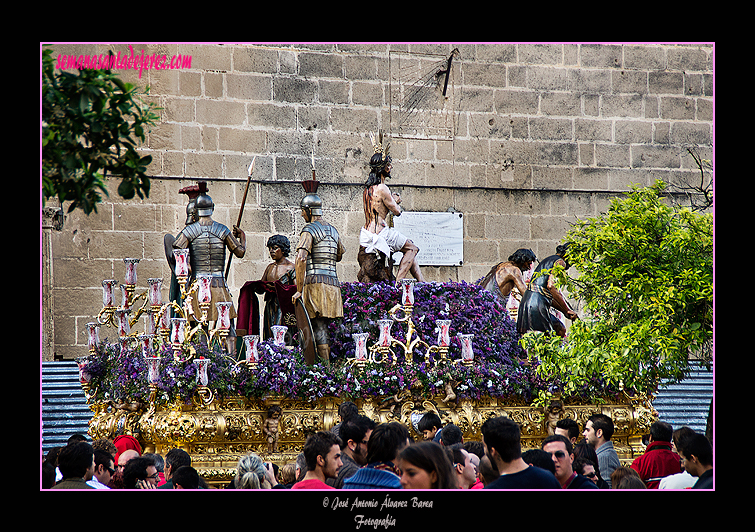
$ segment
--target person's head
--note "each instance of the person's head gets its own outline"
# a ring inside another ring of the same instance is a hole
[[[274,260],[279,260],[284,257],[288,257],[290,253],[290,242],[288,238],[283,235],[276,234],[271,236],[268,240],[266,244],[269,250],[271,258]]]
[[[87,481],[91,479],[95,471],[94,451],[90,444],[84,441],[76,441],[65,446],[60,451],[57,459],[58,467],[62,475],[63,479],[68,479],[81,478]]]
[[[685,426],[673,431],[672,440],[672,451],[679,453],[680,449],[681,441],[690,436],[696,433],[692,428]]]
[[[491,461],[489,456],[485,454],[480,460],[478,475],[478,477],[483,484],[486,485],[498,478],[500,474],[497,468]]]
[[[554,429],[555,434],[560,434],[566,437],[570,440],[572,444],[575,444],[580,434],[579,426],[577,422],[573,419],[569,418],[558,419],[555,430]]]
[[[308,471],[316,471],[326,478],[334,478],[342,464],[341,455],[341,441],[340,437],[329,431],[320,431],[309,435],[304,445],[303,451],[306,459]]]
[[[459,444],[463,443],[463,435],[459,427],[451,423],[447,423],[441,430],[440,443],[445,446],[450,446],[455,444]]]
[[[370,172],[366,184],[367,187],[380,183],[385,178],[391,178],[392,160],[389,154],[390,150],[390,145],[388,141],[380,131],[377,138],[371,133],[371,138],[373,153],[369,162],[369,166]]]
[[[164,459],[165,464],[164,469],[166,479],[172,479],[172,473],[180,467],[187,465],[191,466],[191,456],[185,450],[178,448],[174,448],[169,450]]]
[[[473,456],[477,461],[477,465],[479,462],[477,456],[470,453],[460,444],[456,444],[452,446],[445,446],[446,451],[448,456],[451,461],[452,467],[456,478],[456,482],[459,488],[467,489],[475,483],[477,475],[477,466],[473,461]]]
[[[397,461],[401,472],[400,482],[404,489],[453,489],[458,487],[454,470],[443,446],[433,441],[422,441],[407,446],[400,453]]]
[[[550,454],[555,467],[555,476],[562,484],[572,475],[573,471],[572,463],[574,458],[572,445],[568,438],[558,434],[546,437],[542,444],[542,449],[546,452]]]
[[[118,455],[116,466],[116,470],[122,473],[129,462],[134,459],[140,457],[140,453],[133,449],[129,449],[122,452]]]
[[[196,197],[195,203],[197,215],[200,218],[204,218],[211,217],[214,211],[214,203],[212,199],[207,193],[202,193]]]
[[[433,412],[429,412],[424,414],[417,424],[417,428],[422,433],[425,440],[431,440],[435,437],[435,433],[442,428],[443,424],[439,416]]]
[[[650,435],[651,441],[656,442],[671,442],[673,435],[673,427],[669,423],[661,421],[657,421],[652,424],[650,428]]]
[[[681,447],[679,453],[682,459],[683,466],[688,473],[693,476],[699,476],[706,471],[713,468],[713,455],[712,446],[709,440],[703,434],[695,433],[684,438],[680,443]]]
[[[149,484],[156,487],[159,478],[158,473],[153,460],[148,457],[140,456],[128,461],[123,470],[123,480],[124,488],[129,489],[138,489],[142,483]]]
[[[302,216],[306,222],[310,222],[316,217],[320,217],[323,215],[322,204],[322,199],[315,193],[311,192],[302,199],[300,203],[301,212]]]
[[[482,425],[481,430],[486,450],[486,454],[491,457],[491,462],[498,467],[498,462],[509,463],[521,458],[521,431],[520,426],[510,418],[503,416],[496,417],[487,419]]]
[[[570,266],[570,262],[568,259],[568,252],[570,245],[569,243],[565,243],[557,246],[556,249],[556,254],[562,258],[566,264],[567,270]]]
[[[112,456],[115,462],[115,456],[119,453],[117,448],[111,439],[105,438],[98,438],[91,443],[94,450],[101,450],[105,451]]]
[[[94,459],[95,467],[93,475],[99,482],[105,485],[109,483],[112,476],[115,472],[115,466],[113,456],[105,450],[99,449],[94,449]]]
[[[379,462],[394,462],[402,449],[410,443],[410,436],[408,430],[403,424],[397,422],[379,423],[372,432],[369,439],[366,458],[368,464]]]
[[[200,478],[197,470],[190,466],[185,465],[177,468],[174,473],[172,479],[174,489],[197,489],[200,485]]]
[[[297,482],[303,479],[307,472],[308,471],[306,458],[304,453],[302,452],[297,455],[295,463],[295,470],[296,472],[295,477],[295,481]]]
[[[83,442],[87,442],[87,439],[85,435],[79,433],[75,433],[69,437],[67,441],[67,445],[69,445],[73,443]]]
[[[112,441],[118,451],[114,455],[116,466],[116,468],[122,472],[122,466],[124,466],[128,460],[137,456],[141,456],[142,452],[142,447],[136,438],[130,435],[119,435]],[[122,461],[121,457],[122,453],[126,455]]]
[[[602,444],[610,440],[614,432],[614,425],[612,419],[608,416],[604,414],[593,414],[588,420],[583,431],[583,435],[589,444],[596,448]]]
[[[341,422],[344,422],[350,418],[358,415],[358,408],[356,404],[350,401],[346,401],[339,406],[338,413],[341,419]]]
[[[158,473],[164,473],[165,464],[164,459],[160,454],[149,452],[145,452],[142,456],[150,458],[153,462],[155,466]]]
[[[236,478],[234,483],[236,489],[259,489],[263,487],[266,479],[266,472],[263,460],[255,453],[249,453],[239,459],[237,466]]]
[[[629,476],[633,476],[641,480],[639,473],[630,467],[626,466],[620,466],[614,470],[611,474],[610,479],[611,486],[614,490],[619,486],[625,477]]]
[[[575,458],[573,464],[573,469],[579,474],[587,478],[596,484],[600,481],[596,463],[591,460],[584,458]]]
[[[549,471],[555,475],[555,465],[552,457],[550,453],[545,451],[542,449],[528,449],[522,453],[522,459],[528,464]]]
[[[533,262],[537,260],[534,252],[530,249],[526,249],[522,248],[515,251],[512,255],[508,257],[508,261],[512,263],[516,266],[523,272],[529,270]]]
[[[362,466],[367,464],[367,452],[368,442],[372,432],[376,426],[376,423],[368,417],[363,415],[358,415],[348,419],[342,423],[339,432],[340,437],[342,441],[342,450],[359,465]]]
[[[640,477],[636,476],[629,475],[622,478],[618,484],[615,489],[647,489],[647,487]]]
[[[281,479],[281,483],[285,485],[293,484],[296,479],[296,462],[287,462],[281,469],[281,474],[280,472]]]

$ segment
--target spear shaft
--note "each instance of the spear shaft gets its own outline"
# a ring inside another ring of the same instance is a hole
[[[245,189],[242,200],[242,202],[236,225],[240,230],[240,226],[245,205],[249,189],[253,171],[254,165],[256,159],[256,155],[252,161],[249,167],[248,172],[248,177]],[[230,270],[231,262],[233,257],[233,253],[230,253],[228,262],[226,268],[225,277],[227,281]]]

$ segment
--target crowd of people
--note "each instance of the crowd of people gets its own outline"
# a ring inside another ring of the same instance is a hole
[[[712,445],[706,436],[686,427],[675,430],[667,423],[659,421],[651,426],[646,451],[623,466],[612,443],[614,425],[610,417],[600,414],[591,416],[581,431],[577,421],[562,418],[557,424],[553,434],[545,438],[539,448],[522,450],[520,425],[506,416],[488,418],[481,427],[482,441],[465,441],[461,430],[452,423],[443,424],[437,414],[429,412],[420,419],[417,428],[424,438],[416,442],[405,424],[394,422],[378,423],[360,413],[352,402],[344,402],[339,411],[341,421],[331,429],[310,434],[296,460],[281,466],[265,461],[256,453],[249,453],[239,459],[234,477],[223,488],[228,489],[360,490],[373,489],[683,489],[713,489],[713,460]],[[206,489],[210,487],[193,466],[191,457],[184,449],[174,448],[163,455],[143,451],[137,439],[128,435],[88,442],[86,435],[74,434],[63,447],[52,449],[42,459],[42,489]]]

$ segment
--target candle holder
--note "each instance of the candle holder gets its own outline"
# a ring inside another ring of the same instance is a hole
[[[74,359],[77,365],[79,374],[79,380],[88,402],[90,398],[91,380],[91,375],[87,369],[87,365],[90,360],[89,355],[81,356]]]
[[[148,289],[149,298],[149,302],[152,312],[156,312],[162,305],[161,289],[163,280],[160,278],[149,278],[148,281],[149,291]]]
[[[185,339],[185,335],[186,319],[175,317],[170,319],[171,326],[170,331],[170,341],[174,357],[177,362],[183,361],[183,343]]]
[[[285,346],[286,344],[285,335],[288,329],[288,326],[278,325],[272,325],[271,328],[273,335],[273,341],[275,345],[280,346]]]
[[[216,329],[212,331],[210,338],[211,342],[215,338],[219,338],[220,342],[221,348],[225,350],[227,349],[226,340],[229,334],[230,324],[230,310],[233,304],[233,303],[229,301],[217,302],[216,305],[218,316],[216,324]]]
[[[160,379],[160,369],[161,357],[157,356],[149,355],[151,356],[145,356],[145,360],[147,365],[148,375],[147,379],[150,386],[155,386],[159,383]]]
[[[143,334],[138,336],[139,342],[142,349],[142,353],[145,358],[152,356],[154,349],[155,334]]]
[[[402,298],[405,303],[404,305],[396,305],[388,312],[394,321],[406,324],[407,330],[404,343],[395,338],[390,339],[390,346],[397,345],[403,349],[406,364],[413,365],[413,357],[414,349],[418,346],[424,346],[426,350],[429,350],[429,345],[417,335],[414,324],[412,320],[413,308],[413,293],[410,298],[406,292]],[[394,356],[395,361],[395,353],[389,349]],[[376,351],[380,352],[377,348]],[[383,352],[385,353],[384,347]]]
[[[115,310],[116,321],[118,328],[118,333],[120,338],[130,335],[130,323],[129,316],[131,313],[131,309],[125,308],[119,308]]]
[[[100,341],[99,334],[99,324],[96,322],[90,322],[86,324],[87,330],[88,343],[88,347],[90,354],[94,354],[98,345]]]
[[[116,307],[114,299],[114,292],[115,288],[118,284],[118,281],[113,279],[102,280],[103,296],[103,307],[97,316],[97,322],[103,325],[115,326],[114,313]]]
[[[360,333],[352,334],[352,338],[354,339],[355,343],[355,351],[354,364],[359,367],[363,367],[367,364],[368,360],[368,352],[366,343],[370,333]]]
[[[208,377],[207,370],[210,360],[202,357],[193,360],[193,362],[197,367],[197,393],[201,402],[205,406],[210,405],[214,399],[214,395],[208,386]]]
[[[173,253],[175,261],[175,265],[174,272],[180,289],[182,294],[182,299],[185,299],[186,291],[186,285],[189,274],[189,251],[188,247],[183,249],[174,249]]]
[[[124,283],[121,288],[124,290],[124,302],[123,306],[126,308],[130,308],[134,302],[134,294],[137,281],[137,265],[141,260],[137,258],[124,258],[123,260],[126,266],[126,271]]]
[[[414,287],[416,283],[416,280],[407,278],[404,278],[399,281],[401,292],[401,304],[405,307],[413,307],[415,302],[414,291]]]
[[[160,380],[160,374],[159,372],[161,360],[160,356],[145,356],[145,360],[147,365],[147,378],[150,390],[149,402],[150,406],[145,416],[148,418],[156,412],[156,403],[158,392],[158,384]]]
[[[470,366],[473,364],[474,356],[472,345],[472,338],[475,336],[472,334],[463,334],[459,333],[457,336],[461,342],[462,352],[462,364],[466,366]]]
[[[248,366],[253,367],[257,366],[259,362],[259,352],[258,348],[259,340],[260,339],[259,335],[247,335],[243,337],[245,349],[245,362]]]

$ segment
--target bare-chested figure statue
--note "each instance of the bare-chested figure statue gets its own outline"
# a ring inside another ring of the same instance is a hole
[[[388,226],[387,220],[388,212],[400,217],[402,210],[400,206],[401,201],[400,194],[392,193],[385,183],[386,178],[390,178],[391,164],[392,160],[388,154],[389,144],[383,142],[382,132],[377,140],[372,136],[374,153],[370,160],[370,172],[363,194],[363,203],[365,215],[365,223],[360,233],[360,246],[367,254],[379,252],[390,258],[393,253],[401,251],[403,255],[395,277],[396,281],[403,279],[410,273],[418,281],[424,281],[417,259],[419,248],[409,239],[393,228]]]
[[[529,270],[533,262],[537,260],[533,250],[521,248],[514,252],[505,262],[501,262],[492,268],[479,284],[484,288],[500,297],[503,302],[505,302],[514,288],[518,290],[521,295],[525,293],[527,286],[524,280],[523,273]]]

